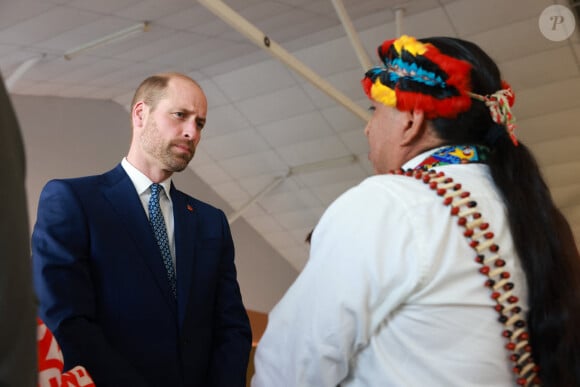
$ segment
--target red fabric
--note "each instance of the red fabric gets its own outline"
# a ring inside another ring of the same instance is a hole
[[[62,352],[52,333],[46,326],[40,318],[37,318],[38,367],[39,367],[38,387],[95,387],[93,380],[83,366],[77,366],[70,370],[63,373],[64,364]]]

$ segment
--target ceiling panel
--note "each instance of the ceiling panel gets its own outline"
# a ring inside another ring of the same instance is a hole
[[[264,140],[256,131],[252,129],[237,131],[231,134],[216,137],[212,137],[204,141],[204,148],[211,157],[218,160],[241,156],[271,149],[269,146]]]
[[[287,146],[304,141],[326,137],[332,135],[332,130],[330,126],[321,114],[313,111],[301,115],[297,115],[284,120],[275,121],[263,125],[257,126],[257,129],[269,144],[275,148]]]
[[[360,118],[350,111],[341,106],[332,105],[334,106],[322,109],[321,113],[337,133],[348,131],[354,128],[364,128],[365,124]],[[371,105],[370,101],[365,97],[362,101],[358,101],[359,105],[369,108]]]
[[[212,187],[221,197],[229,203],[247,203],[250,199],[250,195],[235,181],[230,180],[220,184],[214,184]],[[239,208],[238,206],[234,205],[233,207],[234,209]]]
[[[117,58],[132,62],[146,61],[150,58],[159,58],[164,59],[166,54],[174,52],[184,51],[184,48],[192,46],[195,42],[203,42],[207,38],[185,31],[170,31],[159,28],[153,27],[146,33],[147,45],[139,44],[133,44],[136,42],[131,40],[127,43],[129,47],[116,55]]]
[[[219,162],[223,169],[232,176],[236,176],[238,178],[244,178],[268,173],[272,173],[273,176],[278,176],[284,174],[288,169],[288,167],[274,151],[268,151],[232,158]]]
[[[495,0],[488,0],[484,1],[476,0],[464,0],[448,3],[445,7],[446,12],[456,28],[457,33],[463,36],[467,36],[493,29],[510,25],[529,18],[538,18],[541,13],[547,6],[551,5],[552,1],[540,0],[513,1]]]
[[[337,182],[351,181],[356,180],[362,181],[366,176],[366,174],[356,162],[351,164],[347,164],[335,167],[331,167],[298,175],[296,178],[301,184],[307,187],[322,187],[331,185]]]
[[[97,12],[103,14],[108,14],[122,9],[126,9],[130,6],[136,6],[142,1],[138,0],[101,0],[97,1],[91,0],[70,0],[61,2],[64,3],[68,6],[85,10]]]
[[[317,186],[313,186],[312,189],[313,191],[320,200],[328,205],[335,199],[340,195],[350,188],[360,183],[362,179],[358,178],[357,179],[345,180],[340,181],[325,185]]]
[[[551,192],[555,202],[559,204],[560,208],[566,210],[570,208],[579,207],[577,198],[578,196],[578,190],[580,190],[580,184],[575,183],[569,185],[553,187],[551,188]],[[580,167],[577,163],[572,163],[564,166],[574,168],[577,172]],[[549,168],[545,174],[547,177],[550,172]],[[565,214],[568,216],[568,213]]]
[[[297,166],[308,163],[314,163],[320,161],[333,159],[349,155],[350,153],[339,137],[334,136],[330,136],[310,141],[306,141],[291,145],[279,148],[278,152],[286,163],[291,166]]]
[[[283,230],[279,223],[276,222],[274,218],[268,215],[262,215],[264,216],[248,217],[249,221],[252,225],[259,233],[264,234],[268,232],[282,232]]]
[[[562,138],[556,137],[550,140],[530,145],[530,147],[536,154],[536,158],[543,168],[549,167],[553,167],[560,164],[565,164],[574,163],[578,158],[576,150],[580,148],[580,134],[579,136]]]
[[[507,62],[501,63],[502,73],[505,79],[509,79],[512,86],[516,90],[531,89],[548,83],[552,83],[577,77],[580,73],[580,69],[577,64],[573,51],[567,46],[552,49],[514,59]],[[552,59],[558,57],[557,61]]]
[[[230,133],[234,133],[238,131],[247,129],[250,125],[248,118],[243,115],[237,107],[231,104],[225,104],[212,108],[212,114],[208,116],[207,122],[202,135],[205,138],[210,138],[219,136]]]
[[[290,75],[290,70],[278,61],[272,60],[268,60],[255,65],[241,68],[213,78],[216,83],[223,91],[230,101],[237,101],[257,96],[274,92],[282,88],[290,87],[295,84],[295,79]]]
[[[21,46],[33,44],[45,41],[47,36],[51,36],[55,37],[65,32],[92,22],[98,19],[99,15],[86,11],[64,7],[55,7],[37,16],[2,30],[0,37],[0,42],[5,42],[12,43],[17,42]],[[48,45],[48,49],[54,48]]]
[[[312,104],[307,96],[298,85],[276,91],[272,93],[266,94],[236,102],[235,104],[244,115],[256,126],[306,113],[313,110]]]
[[[368,150],[368,143],[366,137],[364,134],[364,126],[361,124],[359,128],[355,127],[355,129],[344,133],[340,133],[339,136],[350,152],[354,154],[367,154]]]
[[[232,181],[232,176],[229,175],[225,170],[215,163],[206,163],[198,165],[197,160],[198,155],[196,150],[196,160],[191,163],[189,167],[207,183],[211,186],[222,184]]]
[[[156,23],[164,27],[175,28],[179,30],[190,30],[202,24],[211,23],[220,23],[226,25],[220,20],[215,18],[215,17],[211,12],[201,5],[197,4],[195,1],[191,1],[191,6],[188,8],[181,11],[157,18]]]
[[[116,15],[124,17],[131,20],[139,21],[154,20],[184,11],[191,8],[194,4],[191,0],[172,0],[168,1],[148,0],[141,0],[131,4],[115,12]]]
[[[284,186],[288,180],[281,181],[282,174],[275,175],[271,173],[266,173],[268,174],[250,176],[239,179],[235,179],[245,191],[249,193],[252,197],[256,196],[267,187],[271,185],[274,181],[280,181],[280,183],[277,188]],[[292,190],[292,188],[284,187],[282,191]],[[273,188],[270,192],[277,192]]]
[[[486,48],[486,52],[496,61],[500,63],[508,62],[512,60],[538,54],[545,50],[548,51],[561,47],[569,46],[567,41],[560,42],[556,42],[546,39],[542,34],[538,27],[538,17],[532,17],[521,21],[507,24],[498,28],[485,31],[474,35],[470,35],[469,39]]]
[[[558,127],[558,137],[562,138],[566,138],[580,135],[580,127],[575,123],[579,120],[578,113],[578,109],[573,108],[568,110],[556,111],[556,112],[518,121],[519,123],[518,137],[519,137],[528,144],[548,141],[554,138],[553,127]]]
[[[42,14],[47,11],[51,10],[55,5],[38,0],[21,0],[19,1],[3,1],[1,5],[0,20],[0,29],[5,30],[14,25],[18,25],[18,24]],[[0,35],[0,39],[6,38],[3,33]],[[13,41],[19,43],[21,41]]]
[[[574,77],[567,80],[543,84],[533,88],[516,90],[517,96],[517,101],[514,107],[514,111],[517,117],[525,118],[532,117],[536,117],[573,108],[580,108],[580,77]],[[567,124],[576,125],[575,121]]]

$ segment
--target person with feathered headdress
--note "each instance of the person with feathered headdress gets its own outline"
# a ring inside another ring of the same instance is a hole
[[[283,386],[579,386],[580,378],[580,260],[569,225],[554,204],[533,155],[515,136],[514,91],[501,77],[495,62],[478,46],[462,39],[443,37],[420,39],[404,36],[386,41],[377,49],[382,64],[367,71],[361,84],[372,103],[373,114],[364,131],[369,143],[369,159],[376,173],[340,196],[327,209],[312,233],[310,258],[301,274],[270,314],[268,326],[258,346],[255,361],[254,387]]]

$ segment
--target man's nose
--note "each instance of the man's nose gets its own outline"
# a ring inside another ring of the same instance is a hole
[[[184,125],[183,133],[184,137],[194,140],[198,137],[199,133],[195,120],[188,122]]]

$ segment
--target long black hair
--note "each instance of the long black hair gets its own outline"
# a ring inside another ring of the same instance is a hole
[[[528,148],[520,142],[519,146],[514,146],[504,127],[493,122],[489,110],[483,102],[474,100],[471,108],[454,119],[437,118],[432,121],[439,137],[449,144],[479,144],[489,146],[491,153],[488,162],[493,179],[504,200],[507,209],[511,233],[526,276],[530,308],[527,318],[535,362],[540,367],[539,374],[543,386],[580,386],[580,259],[569,225],[554,203],[534,157]],[[472,63],[471,84],[473,92],[483,95],[492,94],[502,88],[499,69],[492,59],[474,43],[455,38],[435,37],[418,40],[432,44],[445,54]]]

